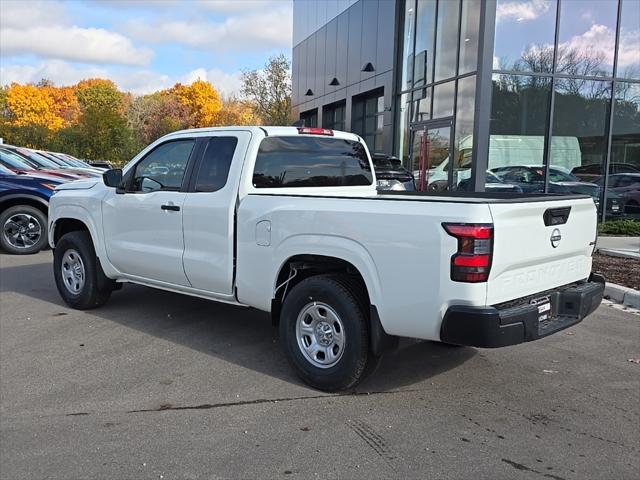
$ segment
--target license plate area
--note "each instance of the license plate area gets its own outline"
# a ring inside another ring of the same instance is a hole
[[[530,300],[530,304],[537,307],[538,317],[538,322],[542,323],[551,319],[555,316],[555,312],[553,307],[553,303],[550,295],[547,295],[539,297]]]

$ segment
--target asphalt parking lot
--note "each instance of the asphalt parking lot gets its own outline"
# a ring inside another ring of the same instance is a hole
[[[0,255],[0,477],[4,479],[165,478],[348,478],[631,479],[640,476],[640,365],[628,360],[640,356],[640,315],[605,305],[580,325],[539,342],[497,350],[448,347],[429,342],[403,342],[401,349],[384,358],[377,372],[351,395],[328,395],[307,388],[293,376],[279,348],[276,332],[266,314],[130,285],[115,293],[105,307],[89,312],[70,311],[58,297],[51,274],[51,251],[27,257]]]

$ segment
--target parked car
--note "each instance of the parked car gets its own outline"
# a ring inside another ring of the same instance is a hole
[[[640,213],[640,172],[636,173],[622,173],[609,175],[608,186],[608,195],[614,195],[619,196],[624,206],[624,213],[635,214]],[[600,186],[604,184],[604,179],[602,178],[597,182]]]
[[[38,168],[45,168],[51,170],[59,170],[64,174],[70,174],[76,177],[76,178],[99,177],[100,173],[90,172],[85,169],[76,168],[65,164],[60,161],[55,161],[37,153],[33,150],[23,147],[15,147],[17,146],[3,144],[1,148],[7,149],[17,154],[34,165]]]
[[[519,186],[524,193],[544,193],[544,182],[545,166],[502,166],[489,170],[496,175],[504,182]],[[576,194],[590,195],[596,205],[600,210],[601,187],[595,183],[583,182],[563,168],[550,166],[549,171],[549,193]],[[607,204],[607,213],[611,215],[618,215],[622,213],[622,207],[617,196],[609,196]]]
[[[78,160],[77,161],[70,158],[49,152],[40,150],[32,150],[33,152],[50,160],[58,164],[63,168],[79,169],[85,174],[93,174],[94,176],[98,176],[102,174],[103,170],[97,169],[88,165],[86,165],[82,162]]]
[[[522,193],[521,187],[504,182],[496,175],[489,171],[487,171],[485,175],[485,191],[492,192],[501,192]],[[467,178],[460,181],[458,185],[458,190],[465,191],[473,191],[474,188],[470,178]]]
[[[6,252],[14,254],[30,254],[38,252],[47,245],[47,221],[48,203],[53,191],[61,182],[50,177],[43,177],[36,174],[19,174],[0,165],[0,247]]]
[[[384,350],[393,346],[399,336],[481,347],[499,347],[539,339],[580,322],[600,304],[605,280],[591,273],[591,256],[596,235],[596,209],[590,196],[539,196],[435,194],[420,192],[377,192],[375,171],[365,143],[357,135],[320,128],[243,127],[186,130],[167,135],[147,147],[122,169],[108,170],[101,179],[86,179],[59,186],[51,200],[49,240],[54,252],[54,278],[61,297],[71,308],[86,309],[103,305],[120,282],[131,282],[270,312],[279,327],[284,352],[297,374],[312,387],[329,391],[349,390],[371,370]],[[154,166],[168,166],[168,172],[151,173]]]
[[[60,180],[72,180],[80,178],[79,176],[65,171],[58,168],[49,168],[41,166],[30,160],[8,149],[2,148],[0,145],[0,165],[17,173],[34,174],[36,173],[42,176],[48,176],[56,178]]]
[[[382,191],[386,190],[399,191],[415,191],[415,183],[413,175],[410,171],[403,167],[401,162],[398,158],[382,153],[373,153],[371,157],[374,166],[377,182],[377,188]]]
[[[98,160],[96,161],[89,161],[88,163],[92,166],[99,168],[110,169],[114,167],[109,163],[110,162]]]
[[[590,165],[585,165],[576,167],[572,169],[571,173],[577,177],[582,181],[591,182],[595,182],[602,177],[602,164],[592,164]],[[640,170],[637,165],[626,163],[612,163],[609,167],[609,174],[628,173],[640,173]]]

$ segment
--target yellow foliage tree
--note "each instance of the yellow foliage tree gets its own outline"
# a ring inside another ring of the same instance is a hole
[[[177,84],[171,89],[171,93],[175,94],[179,101],[190,109],[191,118],[190,127],[205,127],[215,125],[217,115],[223,106],[218,93],[211,83],[199,79],[188,85]]]
[[[247,125],[257,125],[261,123],[258,115],[256,114],[255,107],[251,102],[242,101],[232,97],[223,100],[222,106],[215,119],[214,126]]]
[[[52,131],[56,131],[62,128],[65,122],[57,113],[57,109],[54,98],[49,90],[32,85],[21,85],[14,83],[8,88],[6,95],[6,105],[10,112],[12,125],[17,127],[32,126],[43,127]]]
[[[80,112],[80,108],[75,89],[74,87],[60,87],[46,86],[41,88],[47,91],[53,100],[54,113],[63,120],[65,127],[76,123]]]

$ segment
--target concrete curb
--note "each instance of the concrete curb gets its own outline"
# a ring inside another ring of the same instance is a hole
[[[610,300],[633,308],[640,309],[640,291],[612,283],[607,282],[605,285],[604,297]]]
[[[596,248],[596,252],[609,256],[613,257],[624,258],[636,259],[636,260],[640,259],[640,254],[635,252],[619,250],[615,249],[603,248]]]

